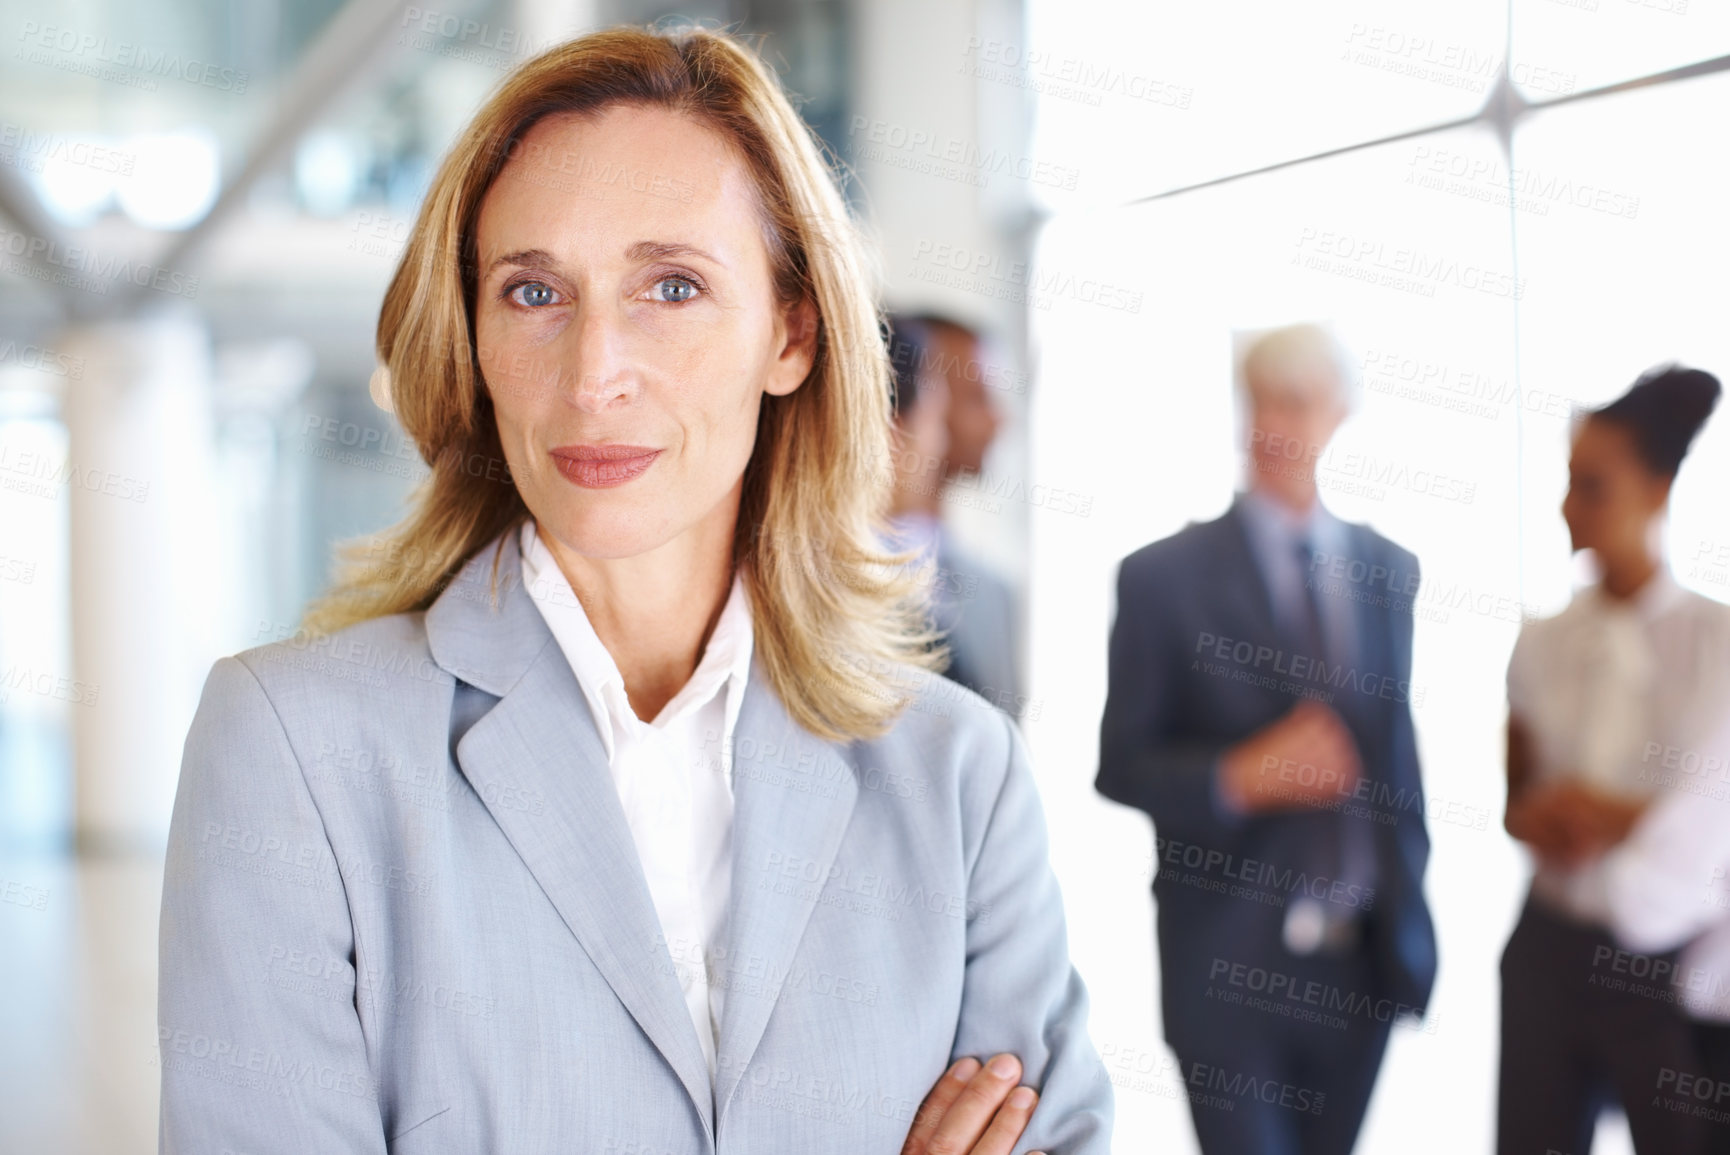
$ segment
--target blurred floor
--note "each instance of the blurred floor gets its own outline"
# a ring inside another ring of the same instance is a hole
[[[159,856],[81,857],[46,855],[0,856],[0,1151],[10,1155],[119,1155],[155,1151],[159,1088],[154,1045],[157,925],[163,866]]]

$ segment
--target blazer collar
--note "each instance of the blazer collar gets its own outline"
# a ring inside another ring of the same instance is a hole
[[[522,564],[517,527],[512,526],[474,554],[426,611],[425,628],[433,660],[459,679],[501,698],[522,676],[553,636],[523,586]]]
[[[456,741],[455,756],[461,770],[606,982],[681,1079],[711,1136],[763,1034],[850,818],[858,790],[852,746],[819,738],[794,722],[770,684],[759,653],[753,654],[734,734],[732,873],[724,952],[711,949],[711,982],[727,984],[713,1085],[682,994],[598,731],[573,670],[523,584],[518,534],[512,529],[478,552],[429,608],[424,622],[433,658],[443,669],[500,700]],[[490,597],[496,556],[498,603]]]

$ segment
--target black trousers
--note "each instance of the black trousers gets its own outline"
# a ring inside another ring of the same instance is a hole
[[[1710,1138],[1707,1150],[1712,1155],[1730,1155],[1730,1024],[1716,1022],[1710,1023],[1695,1020],[1694,1036],[1704,1074],[1714,1083],[1710,1101],[1721,1113],[1716,1113],[1711,1117]]]
[[[1204,1155],[1349,1155],[1355,1143],[1386,1047],[1395,1004],[1379,997],[1372,959],[1362,950],[1349,955],[1296,957],[1282,950],[1269,951],[1261,966],[1282,979],[1277,993],[1253,979],[1241,985],[1205,983],[1198,990],[1207,1015],[1178,1036],[1167,1033],[1177,1057],[1199,1145]]]
[[[1638,1155],[1702,1155],[1712,1125],[1695,1110],[1698,1101],[1677,1093],[1680,1076],[1702,1071],[1690,1024],[1675,1002],[1672,987],[1650,974],[1675,974],[1655,965],[1661,960],[1674,964],[1674,955],[1621,956],[1609,933],[1570,921],[1529,898],[1502,956],[1501,1043],[1498,1107],[1498,1155],[1589,1155],[1598,1114],[1607,1104],[1618,1102],[1625,1113]]]

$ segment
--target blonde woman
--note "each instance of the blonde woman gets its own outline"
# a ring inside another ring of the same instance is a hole
[[[161,917],[162,1151],[337,1152],[1106,1152],[1112,1113],[1110,1085],[1086,1033],[1087,995],[1067,956],[1064,917],[1022,736],[983,700],[936,676],[913,579],[876,545],[889,479],[888,365],[859,242],[818,148],[761,62],[725,34],[615,30],[571,41],[523,65],[465,130],[434,181],[380,314],[376,383],[432,469],[403,525],[349,549],[343,579],[309,614],[303,636],[218,661],[189,734],[172,826]]]

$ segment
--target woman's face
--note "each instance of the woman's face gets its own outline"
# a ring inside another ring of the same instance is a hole
[[[1603,562],[1638,556],[1645,550],[1652,519],[1663,509],[1670,483],[1650,470],[1639,457],[1631,432],[1612,422],[1588,417],[1574,441],[1569,466],[1570,483],[1562,508],[1574,550],[1593,550]]]
[[[812,367],[816,316],[808,304],[789,309],[777,302],[762,220],[748,172],[722,137],[694,118],[659,109],[618,105],[592,115],[548,115],[527,132],[486,195],[478,217],[475,327],[479,358],[511,476],[538,524],[576,554],[597,558],[637,557],[685,537],[729,543],[764,393],[784,395],[798,387]]]

